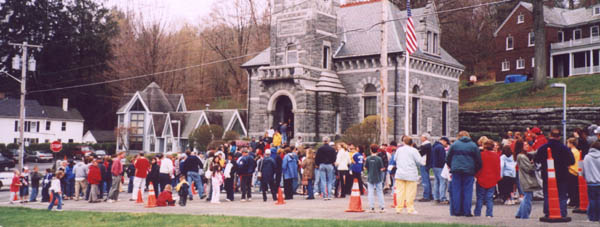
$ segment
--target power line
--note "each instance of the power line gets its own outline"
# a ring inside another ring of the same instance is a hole
[[[170,73],[196,68],[243,58],[264,52],[262,51],[258,51],[251,53],[234,57],[222,59],[205,63],[194,65],[168,70],[146,74],[123,78],[115,79],[104,81],[63,87],[30,91],[29,93],[40,93],[47,92],[70,89],[86,87],[118,82],[136,79]],[[503,3],[511,1],[512,0],[503,0],[499,1],[468,6],[445,10],[427,14],[415,15],[412,17],[421,17],[425,16],[462,10]],[[368,32],[374,27],[383,23],[395,21],[402,19],[406,19],[406,17],[394,19],[383,22],[379,22],[371,25],[364,28],[359,28],[336,33],[336,35],[341,35],[346,33],[355,32]],[[299,43],[293,44],[295,45],[304,44],[318,40],[330,36],[328,35],[323,35]],[[297,4],[291,7],[299,5]],[[179,75],[173,75],[176,76],[181,76]],[[305,2],[309,0],[303,1]]]

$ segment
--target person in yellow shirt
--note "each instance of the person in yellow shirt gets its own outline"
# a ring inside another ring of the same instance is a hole
[[[578,171],[579,167],[578,164],[581,159],[581,152],[577,148],[578,140],[575,138],[569,138],[567,141],[567,145],[573,154],[574,160],[575,158],[575,163],[569,167],[568,187],[568,191],[569,201],[568,206],[574,208],[579,207],[579,194],[578,175]]]
[[[279,131],[280,130],[276,130],[274,135],[273,138],[273,145],[276,147],[280,147],[282,142],[282,137]]]

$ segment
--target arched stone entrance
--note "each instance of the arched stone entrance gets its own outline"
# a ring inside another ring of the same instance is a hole
[[[280,90],[271,96],[269,101],[268,110],[270,114],[269,119],[269,124],[275,129],[279,129],[281,123],[283,124],[284,122],[288,124],[287,134],[290,139],[294,137],[294,132],[295,120],[294,113],[296,109],[296,105],[294,97],[292,94],[284,90]]]

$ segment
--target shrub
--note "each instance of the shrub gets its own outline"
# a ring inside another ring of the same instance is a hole
[[[238,140],[240,138],[240,134],[238,132],[230,130],[230,131],[225,132],[225,134],[223,138],[223,140],[227,141],[231,141]]]
[[[369,116],[363,120],[360,124],[353,125],[346,130],[341,140],[347,143],[351,143],[357,146],[363,146],[367,147],[371,144],[379,144],[380,138],[379,139],[380,126],[379,122],[380,116]],[[390,119],[388,119],[388,133],[393,127],[393,121]]]
[[[206,151],[207,147],[212,141],[216,139],[220,139],[223,134],[223,127],[216,125],[203,125],[198,128],[194,130],[194,131],[190,137],[190,146],[194,147],[200,151]]]

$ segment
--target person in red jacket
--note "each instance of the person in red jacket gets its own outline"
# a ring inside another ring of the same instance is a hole
[[[137,201],[138,197],[138,191],[141,191],[142,197],[143,199],[144,190],[141,188],[146,185],[145,181],[151,166],[149,160],[144,157],[144,153],[142,151],[136,158],[133,162],[135,169],[135,176],[132,183],[133,185],[132,197],[129,201]]]
[[[99,185],[102,179],[100,169],[98,166],[98,160],[94,159],[91,163],[89,167],[88,176],[88,181],[90,185],[90,189],[89,202],[92,203],[97,203],[101,201],[98,198],[99,189]]]
[[[164,191],[161,192],[157,200],[157,206],[175,206],[175,200],[173,200],[172,195],[172,187],[169,183],[167,186],[166,184]]]
[[[533,150],[537,150],[542,146],[548,143],[548,141],[541,131],[538,127],[533,127],[535,128],[531,129],[531,133],[533,133],[535,137],[535,141],[532,147]]]
[[[18,200],[15,200],[15,199],[20,190],[21,185],[20,176],[21,176],[20,171],[15,169],[14,171],[14,175],[10,186],[10,192],[9,203],[12,204]]]
[[[495,186],[501,178],[500,174],[501,168],[500,156],[495,152],[493,151],[494,145],[494,141],[489,140],[484,143],[484,150],[481,154],[482,162],[482,168],[477,172],[476,177],[477,181],[476,188],[476,195],[477,199],[476,206],[474,212],[474,216],[481,216],[481,212],[484,200],[486,204],[486,217],[493,217],[493,195],[495,190]]]

